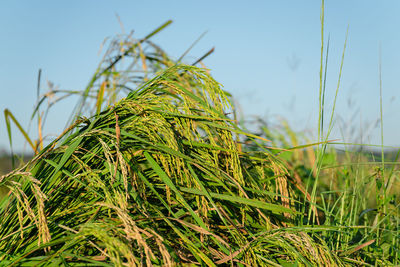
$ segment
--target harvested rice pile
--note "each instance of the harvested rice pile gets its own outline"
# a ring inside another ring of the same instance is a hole
[[[226,264],[256,266],[282,264],[292,262],[307,265],[342,265],[341,260],[320,241],[299,230],[286,230],[298,213],[294,208],[296,201],[301,200],[287,178],[287,172],[281,161],[267,152],[245,152],[239,138],[245,136],[256,144],[256,136],[243,132],[224,114],[232,109],[228,98],[217,83],[203,69],[178,65],[167,69],[117,103],[91,118],[80,118],[66,133],[43,150],[25,166],[0,178],[0,185],[9,188],[9,194],[0,202],[0,263],[11,266],[48,265],[81,266],[85,264],[95,266],[173,265],[187,263],[206,265]]]

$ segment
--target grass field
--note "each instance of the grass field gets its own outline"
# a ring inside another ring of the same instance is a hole
[[[335,108],[329,112],[324,109],[325,45],[321,44],[321,59],[318,134],[315,141],[293,130],[284,122],[280,128],[271,128],[261,119],[253,123],[250,131],[246,129],[246,118],[238,118],[231,95],[223,90],[204,68],[182,64],[171,59],[162,49],[150,42],[150,38],[171,23],[167,22],[142,39],[121,38],[110,41],[109,48],[87,87],[80,92],[50,92],[62,98],[79,93],[80,98],[69,120],[69,127],[54,141],[45,145],[40,125],[52,106],[44,107],[48,93],[39,99],[32,118],[38,122],[39,138],[32,141],[9,110],[5,112],[10,139],[12,122],[23,133],[35,155],[27,163],[0,177],[2,196],[0,203],[0,261],[2,266],[83,266],[192,265],[211,266],[220,265],[245,266],[395,266],[400,264],[399,156],[398,150],[385,150],[383,145],[376,150],[353,151],[349,149],[340,152],[329,139]]]

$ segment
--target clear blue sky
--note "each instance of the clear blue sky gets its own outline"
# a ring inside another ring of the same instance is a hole
[[[9,108],[26,128],[36,99],[37,69],[42,68],[42,90],[46,89],[46,79],[63,89],[81,89],[85,87],[100,60],[99,47],[105,38],[122,32],[115,14],[119,15],[126,31],[135,30],[135,37],[140,38],[167,20],[171,19],[175,22],[152,40],[177,59],[205,30],[209,32],[192,51],[187,59],[188,64],[214,46],[216,50],[204,63],[210,68],[214,78],[238,99],[245,114],[260,115],[275,121],[280,116],[286,118],[297,130],[314,132],[317,124],[320,47],[320,1],[154,1],[105,1],[101,0],[71,1],[23,1],[17,0],[0,2],[0,84],[1,88],[0,109]],[[352,133],[365,129],[379,117],[379,45],[382,49],[382,65],[385,145],[399,146],[400,84],[398,80],[400,73],[399,1],[346,0],[325,2],[325,36],[330,35],[331,42],[329,55],[327,97],[328,107],[331,106],[336,85],[347,25],[349,25],[349,36],[337,106],[338,114],[347,123],[347,132]],[[61,132],[75,103],[66,101],[55,109],[48,119],[45,132],[56,135]],[[0,123],[0,148],[8,149],[8,141],[4,119],[1,114]],[[371,133],[371,139],[363,142],[380,144],[379,129],[374,129]],[[23,146],[22,137],[17,133],[14,140],[15,148],[19,151]],[[337,129],[331,137],[343,139]],[[353,102],[351,107],[347,106],[350,98]],[[297,67],[293,68],[293,62],[298,62]],[[340,127],[339,118],[335,125]]]

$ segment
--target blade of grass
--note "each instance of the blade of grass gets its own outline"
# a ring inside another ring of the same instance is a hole
[[[6,109],[5,108],[4,112],[9,140],[10,146],[12,150],[12,141],[11,124],[10,119],[12,120],[19,130],[25,139],[31,147],[35,154],[38,153],[36,147],[32,141],[29,136],[18,121],[14,116],[10,110]]]

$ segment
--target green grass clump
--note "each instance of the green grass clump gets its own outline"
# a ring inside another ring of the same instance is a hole
[[[399,151],[393,150],[385,150],[385,161],[381,157],[381,151],[370,149],[352,144],[342,144],[354,148],[338,149],[333,146],[327,147],[321,160],[319,169],[317,173],[318,157],[318,151],[305,134],[294,132],[284,120],[279,127],[269,127],[265,121],[259,119],[251,125],[258,124],[257,136],[271,140],[268,144],[281,149],[271,149],[272,153],[277,154],[288,171],[288,177],[298,193],[303,196],[303,204],[297,206],[296,210],[304,212],[303,216],[298,216],[293,224],[309,233],[315,238],[324,240],[327,246],[346,263],[357,265],[362,265],[396,266],[399,262],[399,239],[400,208],[398,194],[400,188],[399,169]],[[259,151],[261,146],[257,146],[245,140],[244,150]],[[310,188],[316,183],[315,201],[312,201]],[[382,162],[385,167],[382,172]],[[307,181],[310,185],[307,189]]]

